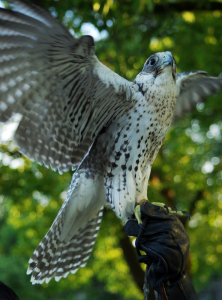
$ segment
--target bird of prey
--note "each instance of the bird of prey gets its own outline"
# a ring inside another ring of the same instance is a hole
[[[94,42],[92,36],[83,36],[78,39],[73,37],[58,21],[40,7],[26,4],[18,0],[9,1],[13,10],[0,9],[0,121],[5,122],[16,112],[22,116],[14,138],[24,155],[61,173],[71,169],[76,169],[65,201],[51,227],[30,258],[28,272],[32,274],[31,283],[48,282],[53,276],[57,280],[77,271],[78,268],[85,265],[95,242],[102,216],[102,208],[106,206],[112,208],[123,223],[132,217],[135,207],[142,199],[147,198],[147,188],[152,164],[163,142],[173,117],[179,117],[189,110],[199,101],[203,101],[206,96],[216,93],[222,89],[222,79],[209,76],[203,71],[186,72],[177,74],[175,60],[170,52],[155,53],[148,58],[142,70],[132,83],[121,77],[102,64],[95,55]]]

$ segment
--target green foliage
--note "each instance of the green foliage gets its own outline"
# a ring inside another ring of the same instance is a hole
[[[64,192],[71,181],[71,173],[60,175],[19,156],[13,144],[9,143],[0,150],[1,165],[0,174],[0,279],[13,288],[21,299],[106,299],[144,299],[133,281],[119,245],[120,223],[111,212],[106,212],[94,252],[85,268],[57,283],[53,279],[48,285],[32,286],[29,281],[29,276],[25,275],[29,257],[52,223],[64,199]],[[189,7],[182,8],[183,1],[170,2],[158,0],[154,1],[146,0],[96,0],[92,1],[74,0],[53,1],[49,0],[41,3],[62,21],[69,29],[73,29],[78,36],[81,32],[81,25],[85,22],[90,22],[101,32],[106,29],[108,37],[96,42],[96,52],[100,60],[109,67],[128,79],[133,80],[151,53],[166,50],[172,51],[178,64],[178,71],[202,69],[217,77],[222,72],[222,57],[221,53],[222,43],[222,24],[221,19],[222,11],[212,9],[207,0],[204,6],[209,5],[209,11],[197,5],[195,11],[189,11]],[[209,98],[205,104],[200,104],[194,112],[178,122],[169,132],[165,142],[153,166],[148,195],[150,201],[160,201],[191,213],[192,217],[189,223],[185,221],[191,244],[191,275],[196,288],[200,289],[210,283],[214,276],[222,277],[222,180],[221,163],[222,94]]]

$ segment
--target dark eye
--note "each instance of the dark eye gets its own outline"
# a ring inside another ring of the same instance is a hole
[[[152,67],[156,62],[157,61],[153,58],[152,57],[149,61],[149,63]]]
[[[156,64],[157,60],[156,58],[150,58],[147,63],[147,65],[152,66],[154,66]]]

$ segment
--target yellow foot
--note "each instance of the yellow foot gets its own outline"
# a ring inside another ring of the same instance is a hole
[[[138,222],[138,224],[142,224],[141,214],[140,210],[140,206],[144,201],[148,201],[148,199],[142,199],[139,204],[139,205],[136,206],[134,210],[134,213],[136,218]]]
[[[141,214],[140,209],[140,205],[137,205],[134,210],[134,213],[136,218],[138,222],[138,224],[142,224]]]
[[[167,213],[171,213],[179,216],[184,216],[184,215],[188,216],[189,220],[190,218],[190,214],[188,212],[184,211],[179,211],[175,208],[177,207],[167,207],[164,203],[156,202],[152,202],[151,204],[164,208],[169,212]]]

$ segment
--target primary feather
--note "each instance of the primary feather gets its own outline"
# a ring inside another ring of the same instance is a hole
[[[206,71],[191,71],[189,72],[182,72],[177,74],[178,99],[175,108],[174,112],[173,121],[184,116],[186,112],[191,112],[196,104],[205,100],[206,97],[217,93],[222,89],[222,80],[221,78],[209,76]]]
[[[130,107],[130,83],[100,63],[94,53],[94,42],[92,36],[84,36],[76,40],[57,20],[40,8],[35,6],[30,6],[19,1],[12,1],[13,6],[21,12],[15,12],[0,8],[0,33],[1,43],[0,50],[1,90],[0,120],[4,122],[11,117],[13,113],[18,112],[23,116],[15,135],[15,139],[23,154],[47,166],[51,166],[53,170],[58,169],[60,173],[72,168],[73,164],[78,164],[86,153],[90,145],[103,127],[116,118],[124,114]]]

